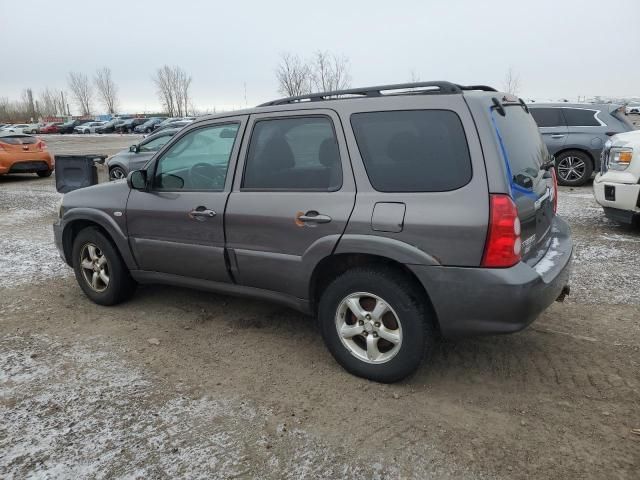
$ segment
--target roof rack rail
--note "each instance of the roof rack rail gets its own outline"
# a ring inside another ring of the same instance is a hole
[[[287,97],[275,100],[258,105],[260,107],[290,104],[306,101],[310,102],[337,99],[341,97],[379,97],[386,94],[382,92],[390,92],[389,95],[434,94],[460,94],[464,90],[474,90],[497,91],[491,87],[480,85],[464,86],[445,81],[432,81],[428,82],[421,82],[385,85],[321,92],[304,95]],[[392,93],[395,89],[398,93]]]

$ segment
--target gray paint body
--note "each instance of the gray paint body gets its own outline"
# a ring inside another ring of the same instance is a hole
[[[269,106],[204,118],[182,130],[158,152],[148,167],[149,171],[168,148],[195,128],[232,121],[240,123],[223,192],[162,192],[130,190],[123,181],[80,190],[65,195],[63,217],[54,226],[56,241],[67,263],[72,263],[64,241],[73,222],[81,218],[97,223],[113,237],[134,277],[141,282],[166,283],[273,300],[311,314],[310,284],[315,270],[321,262],[336,254],[369,254],[402,264],[417,277],[432,301],[443,335],[511,332],[524,327],[555,299],[566,284],[572,247],[568,229],[556,216],[546,219],[552,231],[516,266],[504,269],[480,268],[487,232],[489,212],[489,193],[512,193],[490,115],[491,97],[502,95],[494,92],[467,92],[460,94],[389,96],[372,99],[348,99]],[[371,186],[350,125],[350,114],[358,112],[414,109],[442,109],[456,112],[464,128],[472,164],[472,178],[464,187],[448,192],[418,193],[380,193]],[[336,192],[248,191],[242,189],[242,175],[253,124],[261,118],[287,117],[296,115],[324,115],[334,123],[342,165],[343,185]],[[297,216],[313,212],[331,217],[329,223],[296,224]],[[547,277],[534,271],[538,260],[547,255],[557,259]],[[532,213],[534,200],[515,196],[524,224]],[[188,217],[188,213],[199,206],[216,211],[216,215],[201,222]],[[116,209],[127,213],[117,219],[112,216]]]

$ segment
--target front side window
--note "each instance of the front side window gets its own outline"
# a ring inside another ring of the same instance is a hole
[[[234,123],[201,128],[190,132],[173,145],[158,161],[153,182],[154,188],[160,190],[202,190],[223,191],[229,163],[238,129],[240,124]]]
[[[566,124],[560,108],[530,108],[530,111],[538,126],[539,127],[553,127],[566,126]]]
[[[165,145],[172,137],[172,135],[162,135],[147,142],[140,145],[138,150],[141,152],[150,152],[157,151]]]
[[[243,185],[244,189],[307,190],[322,191],[336,191],[342,186],[342,169],[337,140],[330,118],[317,116],[274,119],[256,121],[254,126],[247,157]]]
[[[582,109],[572,108],[564,108],[562,109],[568,125],[571,126],[601,126],[600,122],[594,117],[597,111],[593,110]]]
[[[358,147],[373,189],[383,192],[433,192],[454,190],[463,186],[471,180],[472,170],[470,155],[463,126],[457,114],[446,110],[411,110],[358,113],[351,116],[351,122]]]

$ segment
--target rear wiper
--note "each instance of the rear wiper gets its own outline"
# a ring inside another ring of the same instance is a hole
[[[548,161],[544,163],[540,166],[540,169],[543,170],[547,171],[554,167],[555,165],[555,157],[552,157],[551,160]]]

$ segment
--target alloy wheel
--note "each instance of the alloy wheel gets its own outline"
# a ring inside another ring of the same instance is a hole
[[[110,170],[109,175],[111,180],[117,180],[126,178],[126,173],[122,169],[118,167],[115,167]]]
[[[87,242],[82,248],[80,254],[80,264],[82,271],[83,277],[92,290],[99,292],[103,292],[108,288],[110,280],[109,271],[109,265],[107,259],[102,250],[93,243]]]
[[[585,162],[581,159],[575,156],[566,156],[558,163],[557,168],[558,176],[563,180],[571,182],[581,179],[585,175],[586,167]]]
[[[365,362],[375,364],[381,364],[389,361],[399,352],[402,344],[402,327],[398,316],[391,306],[379,296],[365,292],[357,292],[347,296],[339,303],[336,314],[335,323],[338,335],[342,343],[352,355]]]

